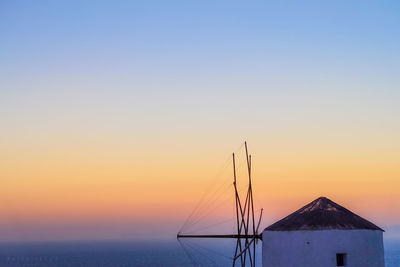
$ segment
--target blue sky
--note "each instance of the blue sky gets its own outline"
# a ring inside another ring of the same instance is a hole
[[[256,1],[249,3],[233,1],[37,1],[2,1],[0,24],[2,80],[5,84],[2,90],[11,90],[13,82],[24,83],[31,81],[64,81],[80,83],[88,82],[93,87],[118,80],[121,85],[117,90],[136,85],[148,85],[151,92],[161,90],[183,93],[218,91],[223,94],[233,90],[251,92],[270,91],[279,86],[296,91],[296,84],[302,91],[305,84],[316,83],[314,90],[329,83],[338,83],[335,90],[349,90],[340,88],[342,80],[365,88],[352,88],[358,92],[378,89],[392,93],[398,85],[400,29],[400,5],[395,1],[288,1]],[[203,88],[196,88],[197,84],[204,84]],[[161,89],[157,82],[166,86]]]

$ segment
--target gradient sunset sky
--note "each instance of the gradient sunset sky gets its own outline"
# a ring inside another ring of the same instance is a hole
[[[386,229],[395,229],[400,222],[400,3],[396,1],[80,1],[3,1],[0,8],[0,241],[27,241],[81,239],[132,239],[173,237],[231,154],[247,139],[253,157],[254,179],[257,206],[265,208],[262,228],[320,196],[326,196]],[[230,181],[232,175],[229,162],[222,178]],[[386,236],[395,236],[395,231],[387,230]]]

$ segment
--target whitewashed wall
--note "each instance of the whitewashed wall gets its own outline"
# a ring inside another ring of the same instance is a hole
[[[336,253],[347,253],[347,262],[346,266],[357,267],[384,267],[383,232],[374,230],[320,230],[316,231],[263,231],[262,255],[263,267],[336,267]]]

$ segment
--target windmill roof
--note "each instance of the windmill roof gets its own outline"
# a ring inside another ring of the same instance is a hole
[[[350,211],[325,197],[320,197],[286,217],[266,228],[265,231],[285,231],[308,230],[350,230],[363,229],[384,231],[384,230]]]

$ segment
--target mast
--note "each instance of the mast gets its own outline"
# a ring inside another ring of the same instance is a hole
[[[237,188],[236,179],[236,170],[235,157],[235,153],[232,154],[233,158],[233,166],[234,182],[233,182],[235,193],[235,199],[236,213],[237,227],[237,231],[239,237],[241,234],[241,227],[239,227],[239,207],[241,208],[240,200]],[[239,252],[243,250],[242,249],[240,238],[237,238],[237,240],[235,248],[235,256],[238,252],[238,248],[239,250]],[[239,257],[241,257],[241,261],[242,267],[244,262],[242,256]],[[236,259],[233,259],[233,266],[235,266]],[[241,213],[242,215],[242,210]]]
[[[254,209],[253,194],[252,190],[251,171],[251,155],[248,154],[248,151],[247,142],[245,142],[245,146],[246,154],[248,165],[249,186],[249,190],[251,205],[252,223],[253,233],[253,235],[256,235],[255,220],[254,213]],[[253,258],[255,261],[255,241],[253,244]]]

